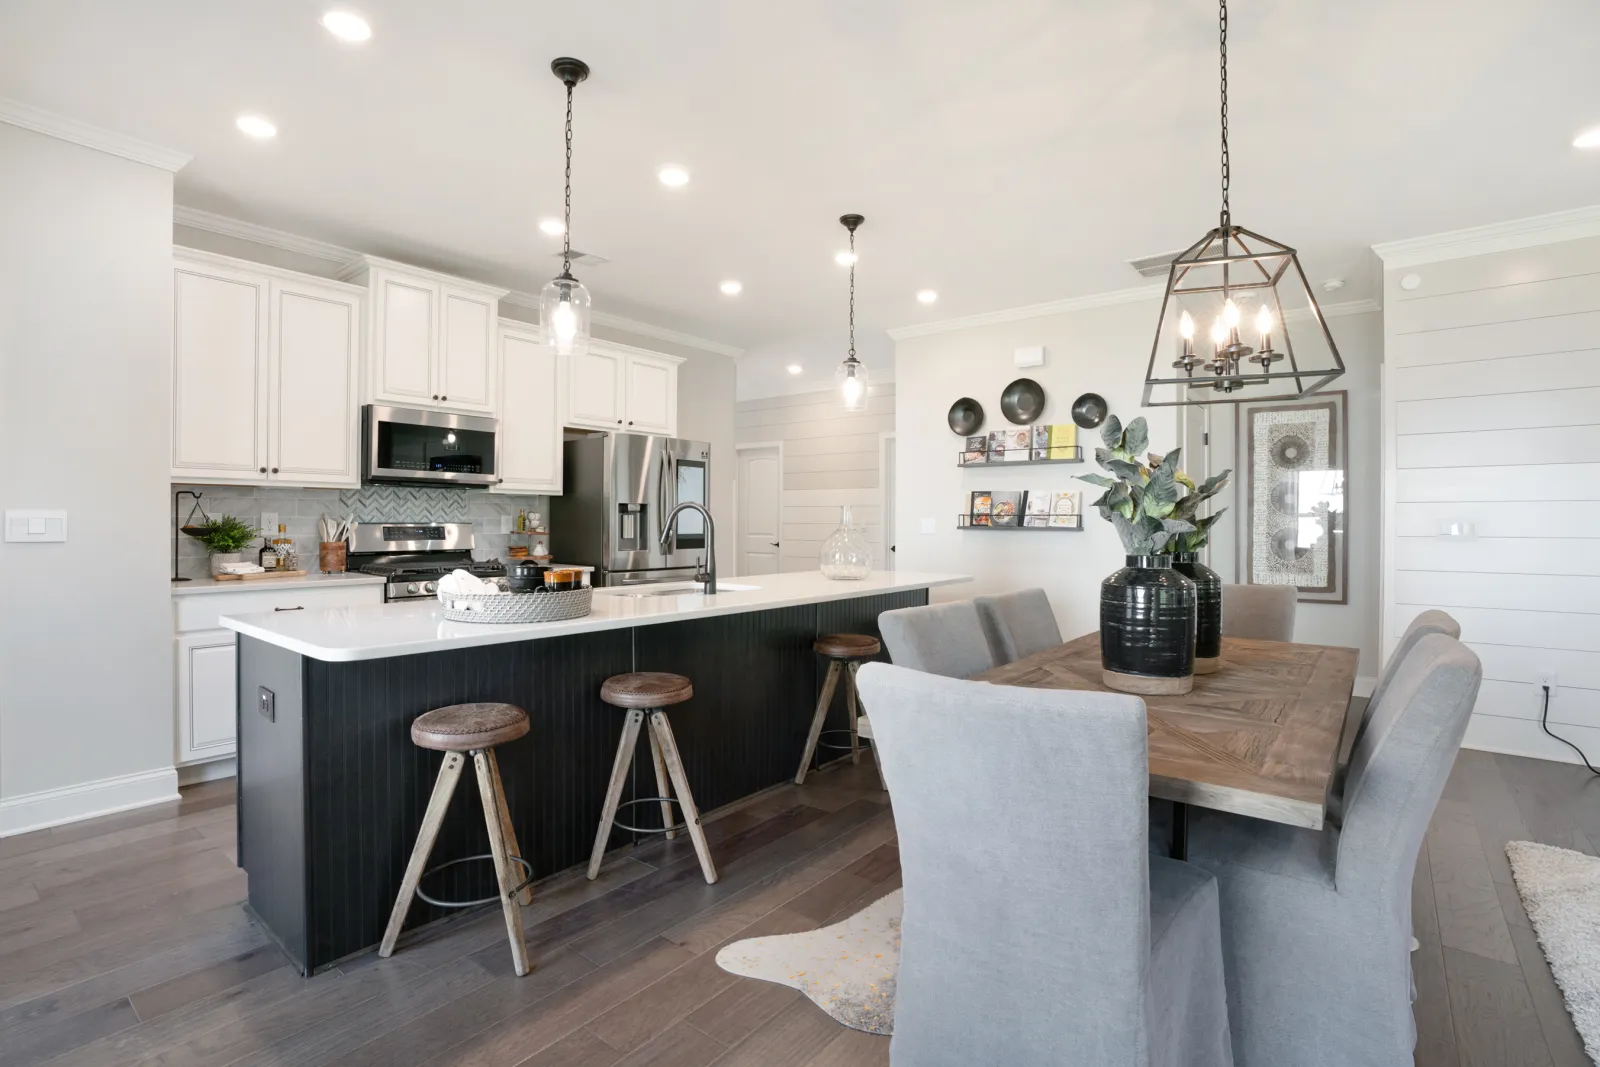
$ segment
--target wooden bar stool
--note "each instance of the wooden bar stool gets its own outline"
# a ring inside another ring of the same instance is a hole
[[[819,637],[814,644],[815,651],[831,660],[809,731],[801,762],[794,781],[803,785],[818,747],[850,750],[852,763],[859,763],[861,737],[872,740],[869,720],[860,710],[855,677],[859,664],[878,654],[881,649],[881,641],[868,635],[854,634],[836,634]],[[845,729],[824,731],[823,727],[842,674],[844,682],[849,724]],[[822,740],[823,734],[848,733],[849,744],[834,744]],[[872,750],[876,764],[878,755],[874,743]],[[882,783],[881,764],[877,764],[879,777]]]
[[[618,809],[646,803],[660,803],[665,836],[672,838],[680,828],[688,830],[707,884],[717,882],[717,876],[678,749],[664,707],[689,700],[693,695],[691,680],[671,673],[645,672],[614,675],[602,683],[601,700],[616,707],[628,709],[588,870],[589,880],[597,878],[613,826],[639,833],[659,833],[663,830],[633,826],[616,820]],[[627,780],[641,727],[648,715],[650,750],[660,796],[641,798],[619,805],[621,794]],[[683,811],[683,824],[674,824],[671,804],[677,803]]]
[[[414,896],[441,908],[465,908],[499,901],[502,907],[516,974],[521,977],[530,971],[519,904],[531,902],[532,866],[521,854],[511,821],[493,747],[523,737],[529,730],[528,714],[517,706],[497,703],[474,703],[449,706],[424,713],[412,722],[411,737],[416,746],[446,753],[378,953],[388,958],[393,952]],[[462,771],[467,753],[473,758],[491,849],[489,854],[453,860],[430,870],[424,870]],[[492,858],[499,894],[474,901],[456,902],[434,899],[420,888],[421,879],[453,865]]]

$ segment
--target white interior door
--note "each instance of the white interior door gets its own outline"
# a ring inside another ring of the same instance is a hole
[[[896,570],[896,506],[895,502],[896,476],[896,437],[892,433],[883,438],[881,483],[883,487],[882,525],[884,550],[881,561],[882,568],[886,570]]]
[[[737,496],[739,502],[738,527],[738,575],[743,576],[771,574],[779,571],[781,488],[782,477],[779,447],[772,445],[755,448],[743,448],[738,451]]]

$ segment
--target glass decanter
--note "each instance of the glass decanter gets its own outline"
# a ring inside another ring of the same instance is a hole
[[[824,577],[837,580],[861,580],[872,571],[872,555],[865,531],[853,524],[852,509],[846,505],[841,507],[840,526],[823,543],[819,554],[820,570]]]

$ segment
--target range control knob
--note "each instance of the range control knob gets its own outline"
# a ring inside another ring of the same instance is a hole
[[[417,583],[408,583],[406,587],[406,592],[409,594],[417,594],[419,590]]]
[[[425,593],[432,594],[437,593],[437,583],[433,581],[430,581],[425,583],[423,588]]]

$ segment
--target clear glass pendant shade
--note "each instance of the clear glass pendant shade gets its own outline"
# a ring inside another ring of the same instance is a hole
[[[868,370],[866,366],[852,356],[840,364],[836,371],[835,379],[840,391],[842,403],[845,410],[860,410],[866,408],[867,398]]]
[[[543,341],[555,354],[563,356],[580,355],[587,351],[590,339],[590,295],[586,288],[569,274],[563,273],[545,284],[540,296],[540,324]]]
[[[840,526],[824,541],[819,554],[820,570],[824,577],[836,580],[862,580],[871,573],[873,561],[869,543],[865,531],[854,525],[851,506],[841,506]]]

